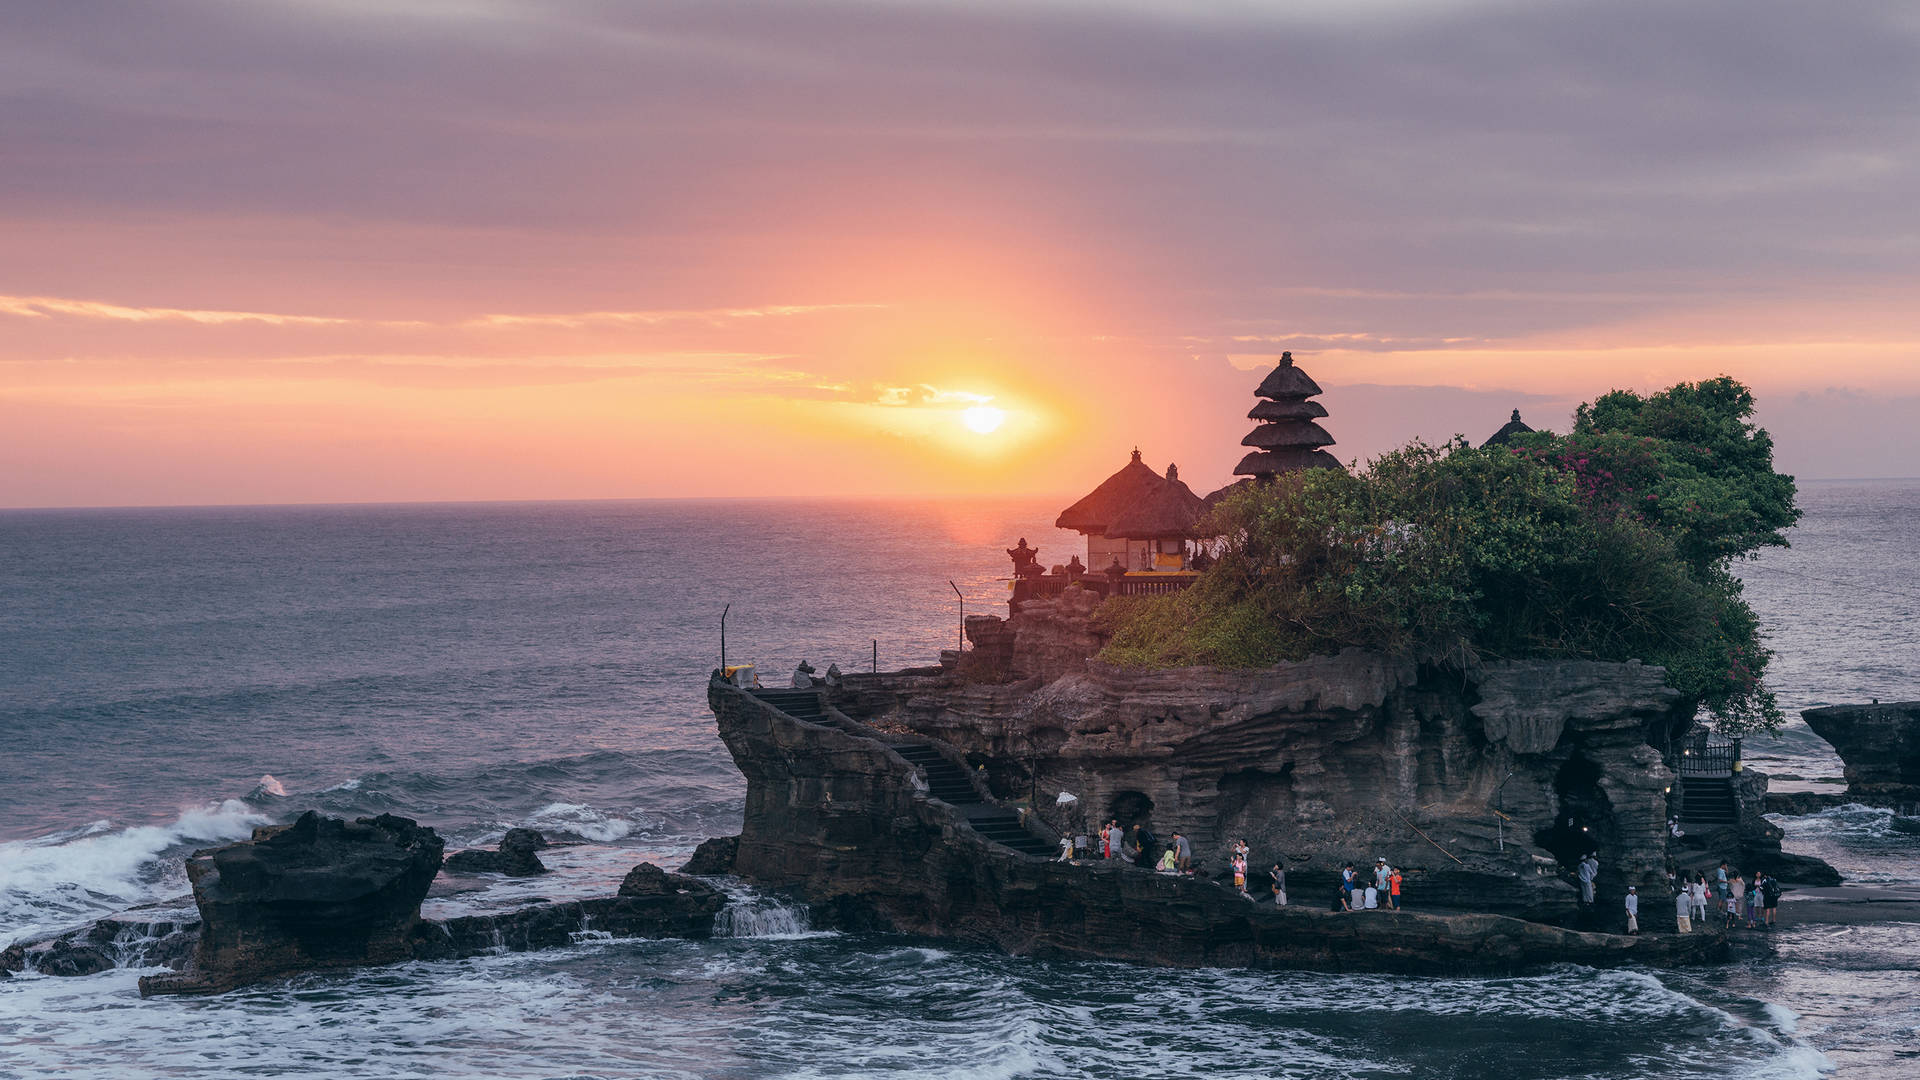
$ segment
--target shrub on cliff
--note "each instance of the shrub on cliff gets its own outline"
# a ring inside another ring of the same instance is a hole
[[[1359,474],[1314,469],[1238,492],[1213,511],[1206,530],[1222,537],[1219,559],[1191,590],[1168,596],[1109,600],[1098,615],[1111,640],[1101,658],[1125,666],[1258,666],[1354,646],[1459,666],[1484,658],[1638,659],[1667,668],[1670,684],[1708,707],[1729,731],[1774,726],[1780,715],[1761,679],[1768,656],[1729,562],[1767,544],[1785,544],[1781,531],[1795,520],[1792,479],[1772,472],[1770,439],[1750,423],[1752,395],[1729,378],[1679,386],[1647,398],[1618,391],[1580,409],[1572,435],[1533,434],[1505,447],[1475,449],[1460,441],[1437,447],[1418,442],[1375,459]]]

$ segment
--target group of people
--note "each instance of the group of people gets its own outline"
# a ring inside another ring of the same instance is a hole
[[[1400,870],[1389,865],[1384,858],[1379,858],[1374,865],[1370,879],[1362,876],[1351,862],[1343,868],[1337,901],[1339,910],[1350,911],[1384,908],[1395,910],[1400,909],[1403,877]]]
[[[1084,832],[1071,837],[1062,836],[1059,861],[1096,858],[1120,860],[1129,864],[1149,867],[1163,873],[1192,873],[1192,844],[1184,834],[1176,830],[1162,852],[1160,842],[1147,827],[1137,823],[1123,830],[1117,819],[1111,819],[1090,835]]]
[[[1783,890],[1777,878],[1765,871],[1756,872],[1750,882],[1723,860],[1710,878],[1705,872],[1694,872],[1690,878],[1669,872],[1669,885],[1673,890],[1677,925],[1681,933],[1708,927],[1710,919],[1719,918],[1725,929],[1740,928],[1771,930],[1776,926],[1778,901]]]

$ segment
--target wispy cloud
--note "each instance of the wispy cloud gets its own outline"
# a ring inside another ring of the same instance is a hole
[[[133,323],[175,321],[212,325],[254,323],[272,325],[345,325],[355,320],[333,317],[262,312],[127,306],[99,301],[41,296],[22,296],[0,295],[0,314],[29,318],[67,317]]]
[[[807,305],[776,305],[686,310],[599,311],[555,314],[487,314],[463,324],[478,327],[541,327],[582,328],[598,325],[634,325],[649,326],[683,322],[703,322],[717,325],[736,321],[793,317],[836,311],[882,309],[888,305],[875,303],[832,303]]]

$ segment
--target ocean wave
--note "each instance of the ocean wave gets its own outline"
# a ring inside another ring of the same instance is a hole
[[[183,810],[169,825],[115,828],[105,821],[37,838],[0,844],[0,941],[10,942],[53,932],[140,903],[169,898],[187,890],[181,859],[166,857],[173,849],[209,842],[245,839],[256,826],[270,824],[272,820],[241,800],[231,799]]]
[[[634,821],[620,814],[605,812],[583,804],[554,802],[535,810],[526,820],[526,826],[546,832],[566,833],[600,843],[609,843],[631,836],[637,827]]]

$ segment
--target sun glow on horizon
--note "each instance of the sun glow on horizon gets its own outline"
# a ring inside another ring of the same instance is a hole
[[[964,409],[961,414],[962,421],[969,430],[977,434],[989,434],[997,430],[1007,417],[1003,410],[984,404]]]

